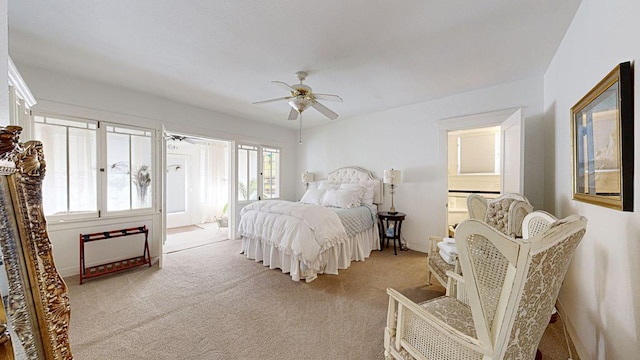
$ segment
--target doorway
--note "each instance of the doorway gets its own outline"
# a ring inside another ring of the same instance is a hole
[[[440,142],[445,149],[441,148],[441,173],[445,174],[444,189],[446,193],[446,210],[441,219],[447,234],[452,234],[452,227],[468,217],[466,206],[466,198],[471,192],[479,193],[488,198],[494,198],[505,192],[523,193],[523,158],[524,128],[522,124],[522,109],[515,108],[442,120],[438,122]]]
[[[163,247],[164,254],[196,248],[224,240],[229,239],[229,230],[230,168],[230,141],[209,139],[178,134],[167,134],[166,145],[166,207],[166,241]]]
[[[448,185],[447,214],[447,224],[450,234],[457,224],[468,218],[468,213],[466,200],[469,195],[475,193],[490,199],[499,196],[501,187],[501,178],[500,173],[501,165],[500,126],[459,130],[448,131],[448,162],[447,181]]]

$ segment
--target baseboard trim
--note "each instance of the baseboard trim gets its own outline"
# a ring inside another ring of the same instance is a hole
[[[412,250],[421,252],[426,253],[430,252],[429,251],[429,244],[420,243],[412,242],[407,241],[407,247]]]
[[[558,298],[556,305],[557,309],[560,314],[561,318],[565,325],[568,333],[578,354],[577,354],[580,359],[589,359],[588,352],[581,342],[580,342],[574,327],[571,322],[567,315],[567,311],[562,304]]]

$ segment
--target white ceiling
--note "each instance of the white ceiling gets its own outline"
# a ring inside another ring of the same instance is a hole
[[[17,65],[27,64],[138,90],[236,116],[296,128],[296,122],[286,120],[290,108],[284,102],[256,105],[251,102],[289,95],[285,90],[270,83],[272,79],[296,84],[295,71],[309,71],[306,83],[316,92],[341,95],[345,103],[322,102],[343,119],[544,74],[581,0],[416,0],[394,1],[372,0],[182,0],[119,0],[101,1],[71,0],[42,1],[36,0],[9,0],[9,54]],[[303,114],[306,126],[324,124],[329,121],[312,108]]]

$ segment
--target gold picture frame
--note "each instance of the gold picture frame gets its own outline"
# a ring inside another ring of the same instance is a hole
[[[619,64],[590,91],[571,108],[573,161],[573,199],[584,202],[624,211],[633,211],[634,140],[633,74],[630,61]]]

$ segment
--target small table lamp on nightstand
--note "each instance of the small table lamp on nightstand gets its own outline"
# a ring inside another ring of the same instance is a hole
[[[314,174],[307,171],[305,171],[302,175],[301,177],[303,185],[304,184],[306,184],[306,189],[310,188],[309,187],[309,183],[314,181]]]
[[[391,191],[391,197],[392,201],[391,206],[388,212],[390,214],[396,214],[397,212],[394,205],[394,199],[395,187],[400,183],[401,177],[401,170],[394,170],[393,168],[390,170],[385,170],[383,177],[383,182],[390,185]]]

